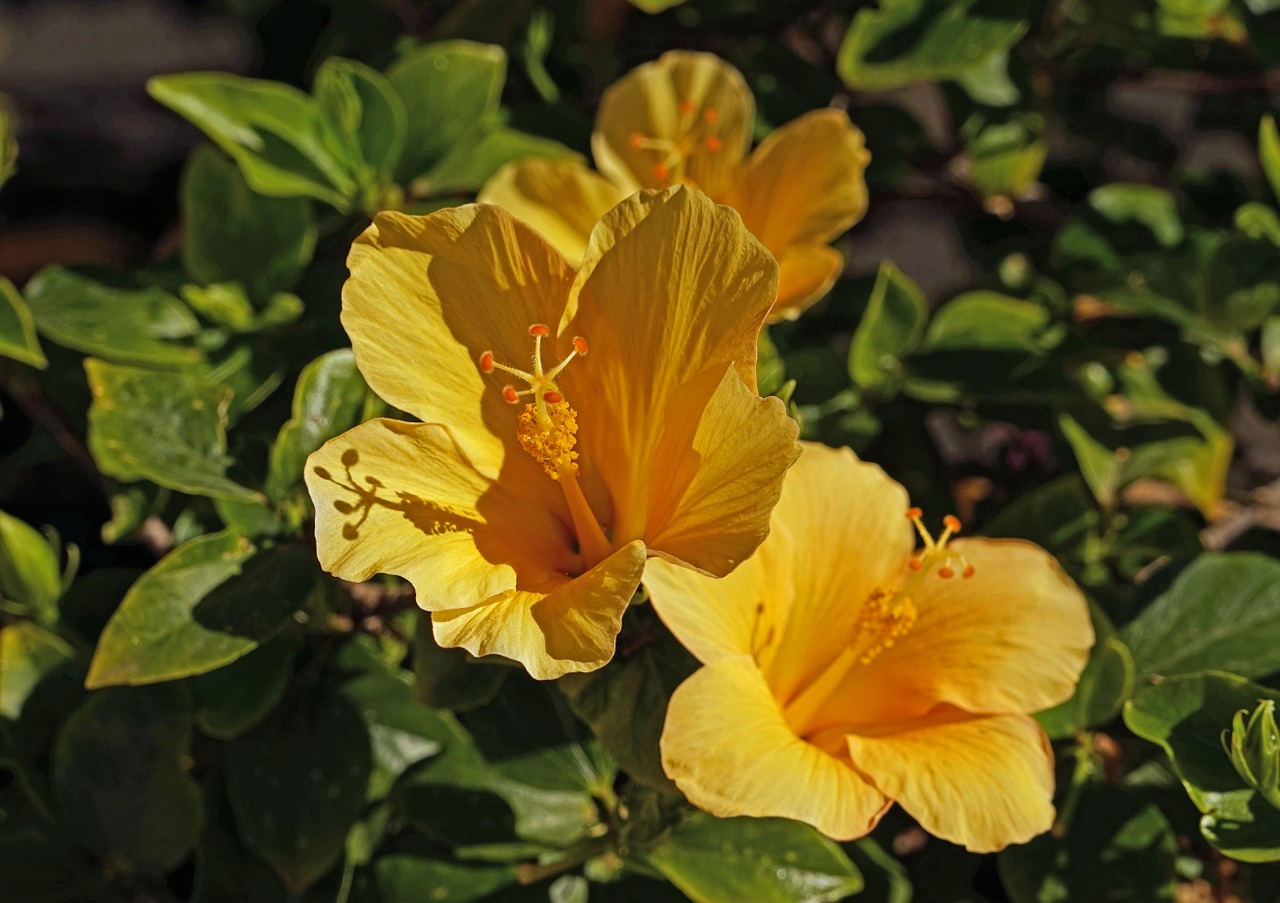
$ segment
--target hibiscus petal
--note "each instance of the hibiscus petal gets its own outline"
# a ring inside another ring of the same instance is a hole
[[[528,158],[504,166],[487,182],[477,198],[480,203],[499,205],[534,228],[561,252],[575,266],[582,260],[590,233],[599,219],[626,197],[628,193],[580,162],[550,159]]]
[[[791,246],[779,254],[780,278],[777,300],[768,317],[770,322],[795,319],[815,302],[826,295],[842,271],[844,263],[840,253],[825,245],[808,244]]]
[[[447,427],[381,419],[364,423],[325,444],[308,458],[304,476],[316,511],[317,554],[322,566],[335,576],[358,583],[378,573],[396,574],[414,584],[420,606],[428,609],[466,607],[527,582],[543,580],[577,564],[571,536],[560,520],[537,503],[478,472],[458,447]]]
[[[833,109],[814,110],[777,129],[760,144],[725,200],[741,212],[746,226],[776,255],[798,244],[825,244],[845,231],[865,214],[868,196],[864,173],[870,158],[861,132],[852,126],[845,112]]]
[[[976,714],[1037,712],[1070,698],[1095,638],[1084,597],[1051,556],[1037,545],[1017,540],[954,540],[947,549],[964,557],[976,570],[970,579],[927,576],[913,596],[919,617],[909,633],[869,664],[852,672],[832,704],[856,723],[913,718],[943,702]]]
[[[847,743],[854,765],[890,798],[901,804],[930,834],[965,846],[973,852],[993,852],[1011,844],[1022,843],[1049,829],[1053,821],[1053,756],[1044,733],[1029,716],[1005,715],[928,723],[884,736],[848,736]]]
[[[592,145],[597,169],[628,191],[666,187],[670,182],[655,175],[655,166],[664,159],[660,151],[631,147],[632,136],[671,141],[693,136],[701,141],[689,155],[685,176],[691,184],[715,196],[724,190],[749,149],[755,113],[754,100],[740,72],[713,54],[672,50],[657,60],[634,69],[605,92],[599,105]],[[705,143],[712,136],[718,143]],[[690,112],[681,111],[682,103]]]
[[[645,560],[644,544],[635,542],[624,546],[582,576],[567,579],[562,576],[537,590],[509,591],[468,609],[432,612],[432,625],[436,642],[445,647],[461,646],[476,656],[496,654],[521,662],[535,679],[550,680],[572,672],[591,671],[602,667],[612,658],[624,611],[639,583]]]
[[[660,744],[663,768],[693,804],[717,816],[779,816],[806,822],[839,841],[863,836],[872,829],[887,806],[883,795],[864,781],[848,764],[796,737],[787,726],[761,672],[748,656],[722,659],[697,671],[677,689],[670,700]]]
[[[476,362],[483,351],[492,350],[497,360],[519,368],[526,365],[533,345],[527,329],[535,322],[556,326],[567,302],[575,271],[541,235],[500,208],[468,204],[423,217],[383,212],[354,242],[347,262],[351,275],[343,289],[342,323],[351,339],[359,369],[375,392],[388,402],[422,420],[451,424],[457,439],[478,467],[491,472],[501,465],[506,450],[515,448],[515,420],[511,407],[502,400],[500,377],[482,374]],[[547,356],[566,349],[546,348]]]

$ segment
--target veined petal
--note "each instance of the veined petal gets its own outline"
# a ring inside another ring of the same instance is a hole
[[[446,647],[460,646],[477,656],[496,654],[521,662],[535,679],[550,680],[572,672],[597,670],[612,658],[623,614],[640,580],[645,561],[645,548],[639,541],[624,546],[583,575],[572,579],[558,575],[539,588],[507,591],[470,608],[431,612],[435,641]]]
[[[697,671],[674,692],[669,704],[660,743],[663,768],[693,804],[717,816],[777,816],[805,821],[834,839],[845,840],[866,835],[888,807],[884,795],[868,784],[845,762],[797,738],[787,726],[762,674],[748,656],[723,658]]]
[[[844,111],[829,108],[809,112],[773,132],[760,144],[724,199],[741,212],[746,225],[775,255],[796,244],[825,244],[848,229],[866,213],[868,196],[864,173],[870,158],[861,133],[852,125]]]
[[[422,217],[382,212],[356,240],[347,259],[351,275],[343,288],[342,324],[350,336],[358,367],[374,391],[391,404],[425,421],[450,424],[458,441],[479,469],[492,473],[500,466],[506,449],[515,447],[513,414],[491,377],[486,380],[476,364],[481,353],[490,349],[498,360],[518,366],[530,357],[529,325],[560,322],[575,273],[560,253],[532,228],[497,207],[467,204]]]
[[[754,100],[740,72],[713,54],[671,50],[655,61],[637,67],[603,93],[598,111],[592,145],[597,169],[630,192],[646,188],[662,188],[683,180],[715,197],[726,189],[749,148],[755,113]],[[668,177],[660,177],[658,167],[665,158],[663,151],[647,147],[632,147],[633,136],[656,142],[685,143],[681,164],[670,164]]]
[[[908,634],[865,667],[854,669],[832,700],[829,708],[855,723],[877,723],[915,718],[943,703],[974,713],[1026,713],[1042,710],[1070,698],[1095,639],[1085,598],[1048,553],[1033,544],[1017,540],[968,539],[952,541],[946,549],[965,558],[976,570],[970,579],[926,577],[913,595],[919,618]]]
[[[775,522],[768,536],[753,555],[724,578],[715,578],[657,557],[651,557],[646,564],[643,581],[655,611],[680,642],[705,665],[728,657],[751,655],[766,647],[785,619],[794,593],[792,574],[795,557],[790,539],[783,528]]]
[[[591,356],[565,370],[559,383],[577,410],[584,490],[598,512],[613,508],[612,536],[615,543],[650,538],[652,530],[667,529],[685,512],[675,505],[662,506],[663,499],[711,500],[713,484],[735,466],[743,472],[745,485],[760,486],[779,478],[791,461],[786,435],[795,429],[779,404],[762,405],[752,392],[719,387],[720,378],[730,365],[750,390],[754,390],[757,335],[776,291],[776,262],[742,227],[736,214],[690,189],[679,187],[631,196],[607,214],[594,231],[573,295],[572,318],[561,333],[586,336]],[[753,462],[729,449],[717,451],[714,469],[692,445],[717,431],[747,426],[761,433],[752,443],[782,449],[782,456]],[[710,558],[745,558],[759,542],[759,536],[744,548],[732,538]],[[744,516],[763,525],[772,501],[764,494],[742,509]],[[704,424],[702,416],[714,395],[720,399]],[[720,562],[708,566],[686,559],[707,570],[728,571]],[[605,487],[612,504],[595,507]],[[680,482],[668,486],[672,469],[679,470]]]
[[[792,566],[794,599],[782,628],[766,657],[768,677],[779,699],[788,701],[856,639],[853,627],[864,603],[875,590],[892,587],[904,570],[913,547],[906,492],[878,466],[858,460],[851,451],[805,442],[800,458],[788,474],[773,520],[789,534],[796,559]],[[886,684],[874,691],[883,695]]]
[[[577,565],[571,534],[556,515],[517,489],[523,484],[492,480],[475,469],[444,426],[379,419],[364,423],[330,441],[308,458],[304,476],[316,511],[317,554],[322,566],[335,576],[358,583],[380,572],[401,576],[416,586],[418,604],[427,609],[461,608],[532,582],[545,581]]]
[[[827,294],[843,269],[844,262],[841,254],[829,246],[814,244],[792,245],[777,255],[780,268],[780,280],[777,300],[768,317],[769,322],[795,319],[809,307]]]
[[[477,197],[478,202],[500,206],[538,231],[575,266],[581,262],[591,232],[598,220],[627,196],[627,192],[580,162],[542,158],[526,158],[504,166],[487,182]]]
[[[1022,843],[1049,829],[1053,821],[1053,755],[1044,733],[1030,716],[1004,715],[936,721],[882,736],[848,736],[848,747],[854,765],[890,798],[898,802],[929,833],[977,852],[993,852],[1013,843]]]

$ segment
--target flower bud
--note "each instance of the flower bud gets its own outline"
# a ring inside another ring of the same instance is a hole
[[[1224,744],[1235,768],[1243,780],[1272,805],[1280,809],[1280,732],[1277,728],[1274,700],[1261,701],[1251,715],[1244,709],[1235,714],[1229,740],[1224,734]]]

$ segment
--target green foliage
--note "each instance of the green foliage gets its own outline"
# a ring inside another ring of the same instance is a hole
[[[0,898],[28,903],[408,903],[421,900],[561,903],[975,900],[1026,903],[1280,899],[1280,568],[1276,535],[1280,462],[1280,138],[1272,95],[1280,50],[1271,0],[1028,2],[681,0],[278,4],[238,0],[215,6],[257,40],[258,76],[180,71],[150,79],[154,113],[199,130],[169,209],[137,213],[166,237],[108,269],[66,259],[0,283]],[[1054,828],[986,858],[926,835],[896,806],[866,838],[836,844],[798,821],[718,817],[693,809],[663,770],[660,743],[670,694],[700,665],[638,596],[607,667],[538,684],[510,661],[441,648],[406,582],[390,576],[347,585],[318,569],[305,460],[342,431],[391,412],[364,381],[340,322],[347,250],[378,210],[424,213],[469,201],[503,165],[530,157],[587,162],[598,99],[625,71],[670,49],[698,47],[732,61],[755,93],[754,139],[819,106],[846,108],[871,149],[867,218],[833,243],[848,263],[829,296],[798,318],[762,330],[756,351],[760,392],[783,399],[809,439],[852,448],[902,482],[930,517],[954,510],[968,532],[1040,543],[1088,595],[1097,640],[1071,696],[1035,715],[1055,753]],[[48,168],[20,116],[0,107],[0,179],[18,211]]]

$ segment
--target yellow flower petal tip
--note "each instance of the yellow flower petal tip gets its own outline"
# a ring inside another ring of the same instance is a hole
[[[672,51],[633,70],[604,92],[598,112],[592,144],[598,174],[579,162],[525,160],[506,165],[484,186],[479,201],[500,205],[538,230],[572,262],[582,260],[592,225],[628,195],[638,190],[683,185],[701,190],[715,201],[738,209],[747,228],[780,263],[783,273],[769,321],[794,318],[827,294],[843,269],[843,258],[828,245],[863,217],[869,200],[864,173],[871,159],[863,137],[844,111],[831,108],[812,111],[777,129],[751,153],[756,104],[740,71],[708,52]]]
[[[926,516],[883,471],[845,451],[802,442],[803,452],[785,480],[768,537],[752,558],[723,580],[714,580],[656,559],[648,561],[643,578],[657,613],[704,665],[671,698],[661,742],[664,769],[692,802],[718,815],[782,816],[806,821],[840,841],[866,834],[891,803],[897,802],[929,832],[978,852],[996,850],[1048,830],[1054,818],[1052,754],[1031,713],[1064,701],[1074,690],[1094,639],[1086,600],[1049,554],[1028,542],[960,538],[961,523],[948,514],[934,533]]]
[[[329,572],[355,582],[386,572],[411,581],[441,643],[521,661],[540,680],[599,667],[611,658],[619,625],[650,555],[716,575],[730,572],[763,542],[785,472],[797,455],[796,426],[775,399],[761,399],[754,390],[755,341],[777,289],[777,265],[734,212],[683,186],[626,198],[596,224],[576,269],[536,231],[497,207],[470,204],[423,217],[381,213],[352,246],[341,314],[360,370],[375,392],[421,421],[372,420],[328,442],[308,459],[305,478],[315,507],[318,558]]]

